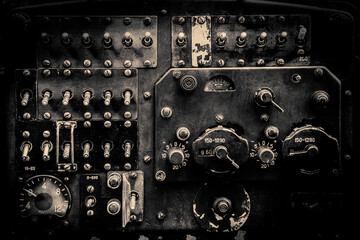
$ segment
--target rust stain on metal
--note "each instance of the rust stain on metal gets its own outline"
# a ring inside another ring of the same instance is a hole
[[[211,66],[211,16],[193,16],[192,19],[192,67],[207,66]]]

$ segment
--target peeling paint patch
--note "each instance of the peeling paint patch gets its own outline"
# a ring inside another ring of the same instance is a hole
[[[192,19],[192,67],[207,66],[211,66],[211,16],[193,16]]]

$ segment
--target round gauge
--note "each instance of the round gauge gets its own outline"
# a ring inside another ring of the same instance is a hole
[[[204,90],[206,92],[224,92],[235,91],[235,85],[233,81],[228,77],[224,76],[214,76],[216,77],[212,77],[205,85]]]
[[[19,201],[20,212],[22,216],[47,215],[47,216],[54,215],[60,217],[64,217],[70,208],[71,206],[71,195],[69,190],[67,186],[59,179],[53,176],[47,175],[38,175],[27,179],[22,188],[20,192],[20,196]]]

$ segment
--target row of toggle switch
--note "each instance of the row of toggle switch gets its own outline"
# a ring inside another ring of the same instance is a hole
[[[30,97],[31,99],[32,94],[30,90],[23,90],[21,94],[21,105],[25,107],[26,105],[27,107]],[[82,96],[83,100],[83,104],[84,106],[88,106],[94,94],[93,91],[89,90],[84,90]],[[62,92],[62,104],[66,106],[67,105],[68,105],[70,101],[73,97],[73,93],[69,90],[66,90]],[[42,99],[41,103],[44,107],[45,106],[49,104],[49,101],[52,97],[52,91],[50,90],[44,90],[42,94]],[[111,90],[105,90],[102,95],[102,96],[104,100],[104,104],[105,106],[109,106],[111,104],[111,100],[114,96]],[[122,96],[123,102],[126,106],[130,105],[133,94],[131,90],[125,90]]]
[[[74,39],[69,33],[65,32],[62,32],[60,40],[63,46],[68,47],[72,46],[73,45]],[[87,33],[83,33],[81,37],[81,45],[87,48],[89,48],[93,46],[95,42],[91,36]],[[104,48],[111,48],[114,44],[114,38],[107,32],[106,31],[103,35],[102,41],[101,41]],[[137,38],[133,38],[131,33],[126,31],[121,41],[124,46],[127,47],[131,47],[135,41],[133,40]],[[153,39],[150,32],[145,32],[143,37],[142,38],[141,42],[143,46],[148,47],[152,45],[153,43]],[[42,44],[46,45],[50,45],[53,41],[50,37],[46,32],[42,32],[41,35],[41,40]]]
[[[248,35],[245,31],[240,33],[240,35],[236,37],[236,41],[235,42],[237,47],[245,47],[247,43],[247,39]],[[295,40],[298,45],[300,46],[305,44],[305,38],[307,30],[304,26],[299,29],[298,35]],[[222,32],[217,34],[216,44],[220,47],[224,47],[228,41],[228,38],[225,32]],[[256,44],[258,47],[262,47],[266,46],[268,35],[266,32],[262,32],[256,39]],[[276,41],[279,46],[286,44],[288,34],[285,30],[278,35],[276,37]],[[184,47],[187,42],[187,38],[185,34],[186,33],[180,32],[177,37],[176,40],[176,44],[180,47]]]
[[[41,145],[40,149],[43,153],[42,158],[45,162],[50,160],[50,152],[54,149],[53,145],[51,141],[45,140]],[[30,161],[29,151],[30,153],[33,148],[32,143],[28,141],[24,141],[21,145],[20,150],[22,153],[22,160],[25,162]],[[112,149],[114,148],[113,142],[109,140],[105,140],[101,146],[101,148],[103,151],[103,158],[110,158]],[[131,152],[134,146],[131,140],[125,140],[121,147],[124,151],[124,158],[131,158]],[[93,143],[90,141],[84,141],[81,146],[83,153],[83,158],[90,158],[90,153],[93,149]],[[71,145],[68,141],[61,146],[62,151],[62,159],[69,159],[71,151]]]

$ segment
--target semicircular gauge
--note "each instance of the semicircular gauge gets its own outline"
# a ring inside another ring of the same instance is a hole
[[[235,85],[234,83],[229,77],[225,76],[218,75],[213,77],[205,84],[204,91],[207,92],[228,92],[235,91]]]

